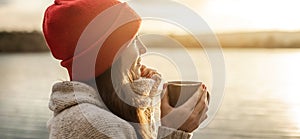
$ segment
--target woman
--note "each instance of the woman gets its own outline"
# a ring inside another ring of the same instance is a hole
[[[94,74],[86,73],[89,69],[76,71],[73,67],[75,61],[85,59],[90,56],[93,51],[95,46],[87,45],[78,52],[75,50],[82,32],[95,17],[110,8],[121,3],[114,0],[56,0],[54,5],[50,6],[46,11],[43,26],[43,30],[45,38],[52,53],[55,58],[62,60],[61,65],[68,70],[71,80],[57,83],[53,85],[52,92],[49,104],[49,108],[54,112],[53,116],[48,122],[48,126],[50,133],[50,138],[159,138],[191,138],[192,133],[207,116],[207,93],[206,88],[203,84],[198,90],[202,95],[197,98],[197,94],[180,107],[174,108],[169,105],[167,88],[165,86],[163,91],[158,89],[161,79],[161,75],[154,70],[142,65],[140,55],[146,53],[146,49],[136,35],[140,25],[140,18],[121,26],[115,30],[106,38],[99,51],[95,65],[95,70]],[[139,16],[125,4],[121,4],[122,12],[137,18]],[[182,117],[188,117],[183,120]]]

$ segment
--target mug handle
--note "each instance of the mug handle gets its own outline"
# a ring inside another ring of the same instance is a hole
[[[207,91],[207,95],[208,105],[210,104],[210,95],[209,91]]]

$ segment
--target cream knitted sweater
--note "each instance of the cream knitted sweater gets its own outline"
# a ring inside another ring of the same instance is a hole
[[[98,93],[91,87],[85,84],[80,82],[71,81],[63,81],[65,82],[60,82],[53,85],[52,92],[49,104],[49,108],[53,113],[53,117],[49,120],[47,124],[50,134],[49,138],[54,139],[74,139],[72,138],[81,139],[94,139],[101,138],[132,139],[138,138],[134,129],[129,123],[110,112],[106,107],[100,97]],[[192,134],[177,130],[161,126],[160,126],[158,130],[158,138],[175,139],[186,139],[191,138]]]

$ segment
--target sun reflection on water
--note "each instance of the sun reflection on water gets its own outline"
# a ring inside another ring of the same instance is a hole
[[[300,89],[299,85],[300,73],[300,52],[296,53],[294,53],[286,55],[283,55],[277,59],[280,66],[281,67],[277,67],[280,72],[278,80],[280,83],[278,92],[279,92],[284,103],[288,105],[288,116],[290,119],[292,123],[295,127],[294,127],[298,135],[299,133],[300,135],[300,100],[299,102],[300,96]]]

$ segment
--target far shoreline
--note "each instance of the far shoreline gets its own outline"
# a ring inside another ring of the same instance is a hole
[[[246,32],[224,33],[220,33],[216,34],[223,49],[224,48],[264,48],[268,49],[277,48],[300,48],[300,32],[267,31],[265,32]],[[49,49],[41,32],[39,31],[4,31],[0,32],[0,53],[20,53],[27,52],[25,53],[45,52],[49,52]],[[180,43],[187,48],[201,48],[201,45],[190,35],[185,35],[169,34],[167,36],[178,41]],[[145,44],[154,48],[166,48],[168,42],[164,40],[154,40],[149,42]],[[202,37],[209,42],[211,35],[204,34],[197,37]]]

